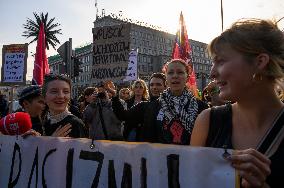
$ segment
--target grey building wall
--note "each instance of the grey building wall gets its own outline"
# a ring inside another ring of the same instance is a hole
[[[171,57],[172,50],[175,39],[175,35],[159,30],[134,23],[132,23],[130,19],[121,19],[118,17],[107,15],[108,16],[99,17],[94,23],[94,28],[98,27],[111,26],[126,23],[131,23],[130,36],[130,49],[138,49],[138,70],[139,78],[144,79],[147,81],[153,72],[160,72],[163,66]],[[206,86],[209,81],[209,76],[212,65],[212,62],[206,50],[207,44],[197,41],[189,39],[192,50],[194,68],[197,78],[198,89],[202,90]],[[90,44],[79,48],[75,48],[75,56],[79,58],[83,64],[80,66],[83,68],[83,72],[78,77],[73,80],[74,83],[73,92],[76,96],[84,87],[96,85],[91,79],[92,62],[93,60],[92,44]],[[49,59],[49,63],[55,73],[59,73],[61,68],[59,64],[63,61],[55,57]]]

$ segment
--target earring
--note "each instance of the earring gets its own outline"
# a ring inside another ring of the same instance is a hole
[[[255,72],[253,75],[253,80],[255,80],[256,74]]]
[[[258,81],[262,81],[262,75],[257,75],[255,72],[252,77],[252,80],[256,82]]]

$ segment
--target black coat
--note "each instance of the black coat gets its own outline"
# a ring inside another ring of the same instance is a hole
[[[118,118],[122,121],[127,121],[126,125],[137,126],[138,124],[142,124],[141,125],[137,131],[137,141],[144,142],[164,143],[168,143],[168,141],[164,140],[164,137],[163,132],[161,128],[157,123],[157,116],[161,108],[161,107],[159,99],[157,99],[149,101],[144,101],[139,103],[131,108],[127,110],[124,109],[118,98],[119,97],[113,97],[112,102],[112,107],[114,112]],[[209,107],[206,104],[199,100],[197,100],[198,104],[198,114],[205,109]]]

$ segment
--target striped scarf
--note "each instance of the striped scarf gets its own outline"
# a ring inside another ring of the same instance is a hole
[[[166,120],[168,120],[168,122],[170,122],[174,119],[179,119],[182,124],[187,131],[191,134],[194,124],[195,121],[198,114],[198,104],[196,98],[192,95],[193,94],[185,89],[182,94],[181,96],[174,96],[171,92],[169,88],[168,88],[161,94],[160,99],[162,111],[164,112]]]

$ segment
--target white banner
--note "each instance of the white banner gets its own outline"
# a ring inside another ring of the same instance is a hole
[[[158,144],[117,142],[107,141],[96,141],[94,150],[90,148],[91,140],[87,139],[78,139],[47,137],[30,137],[26,139],[14,136],[0,136],[0,187],[14,187],[18,188],[27,187],[77,188],[100,187],[133,187],[164,188],[168,187],[195,188],[220,187],[235,188],[235,172],[228,161],[224,160],[222,156],[224,150],[220,149]]]
[[[133,81],[137,80],[138,76],[137,73],[138,75],[137,66],[137,61],[138,51],[136,50],[131,50],[129,54],[129,57],[128,66],[125,79],[122,81]]]

